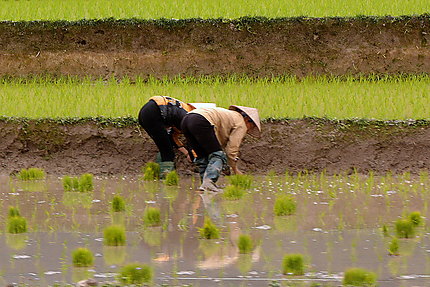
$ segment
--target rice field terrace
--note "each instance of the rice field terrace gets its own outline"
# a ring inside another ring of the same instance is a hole
[[[242,179],[225,178],[222,183],[229,186],[223,194],[200,193],[196,189],[199,183],[198,177],[181,177],[177,186],[161,181],[143,181],[143,175],[130,177],[76,177],[76,186],[86,186],[86,189],[72,189],[74,179],[67,176],[45,176],[44,171],[30,170],[15,176],[1,176],[0,203],[1,208],[0,283],[22,286],[71,286],[72,282],[93,278],[104,286],[118,286],[127,282],[144,283],[160,286],[336,286],[351,282],[361,282],[359,286],[425,286],[429,281],[429,259],[428,206],[430,182],[428,172],[378,175],[353,173],[348,174],[305,173],[276,175],[272,172],[256,177],[248,176]],[[134,267],[135,273],[129,273],[126,268],[132,262]],[[349,276],[359,281],[348,281]],[[363,277],[361,271],[371,275]]]
[[[33,0],[29,1],[0,1],[0,20],[10,20],[14,21],[25,20],[61,20],[94,19],[113,17],[118,18],[141,18],[145,19],[174,18],[178,19],[189,18],[235,18],[246,16],[283,17],[296,16],[309,16],[316,17],[339,16],[374,15],[390,15],[395,16],[428,13],[428,3],[423,0],[394,1],[384,0],[373,2],[362,0],[354,1],[328,0],[330,1],[313,0],[304,2],[300,1],[257,1],[257,0],[226,2],[219,0],[213,0],[202,2],[187,0],[180,1],[176,0],[145,2],[134,0],[119,1],[97,0],[91,2],[84,0],[55,2],[44,0]]]
[[[126,78],[119,81],[113,78],[109,80],[81,80],[74,78],[36,78],[28,80],[18,79],[0,81],[0,114],[7,117],[44,118],[105,117],[111,118],[126,117],[137,117],[137,113],[150,97],[158,95],[173,96],[186,102],[211,102],[227,109],[230,104],[258,107],[261,119],[294,119],[306,117],[313,117],[335,119],[365,119],[388,120],[429,119],[428,107],[430,103],[430,80],[427,75],[422,76],[391,77],[381,78],[376,76],[359,78],[349,77],[340,78],[314,77],[299,79],[292,77],[281,77],[257,79],[246,77],[219,77],[181,78],[158,80],[153,78],[132,80]]]
[[[0,1],[0,211],[0,286],[41,286],[202,286],[327,287],[344,286],[419,287],[430,286],[430,234],[429,229],[430,171],[430,77],[430,21],[428,0],[388,0],[232,1],[176,1],[98,0],[52,1],[44,0],[10,1]],[[161,180],[156,179],[156,146],[137,123],[137,113],[151,96],[171,96],[186,102],[209,102],[225,108],[233,104],[258,108],[262,122],[262,138],[246,137],[241,147],[239,166],[247,175],[221,177],[222,193],[200,192],[196,169],[179,154],[176,158],[176,170]]]

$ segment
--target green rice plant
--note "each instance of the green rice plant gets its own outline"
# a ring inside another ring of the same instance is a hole
[[[133,83],[120,82],[116,80],[108,81],[75,80],[66,78],[57,80],[36,79],[23,84],[22,80],[0,81],[0,115],[19,117],[39,118],[96,117],[102,115],[109,118],[134,117],[142,104],[141,90],[145,90],[147,97],[163,94],[174,94],[182,96],[182,100],[189,102],[213,102],[222,107],[229,107],[232,98],[237,99],[237,105],[258,106],[261,118],[296,118],[307,116],[342,119],[354,118],[387,120],[392,119],[428,119],[428,112],[426,107],[430,101],[430,92],[428,94],[429,76],[389,77],[379,79],[350,77],[310,77],[298,79],[293,77],[279,77],[254,79],[235,76],[225,79],[214,77],[166,79],[162,80],[150,79],[146,80],[138,79]],[[136,118],[127,118],[120,121],[116,119],[117,124],[136,123]],[[261,105],[262,93],[272,100],[270,105]],[[289,93],[289,100],[285,101],[285,93]],[[412,98],[415,105],[409,105]],[[82,108],[76,109],[76,105]]]
[[[214,224],[213,223],[209,217],[205,217],[203,228],[199,228],[199,232],[201,237],[205,239],[218,239],[220,235],[220,232],[216,225]]]
[[[160,175],[160,166],[158,163],[152,162],[147,162],[145,166],[144,166],[142,170],[143,172],[143,180],[147,181],[151,181],[159,179]]]
[[[87,192],[92,191],[94,190],[93,181],[93,175],[88,173],[81,175],[79,179],[79,191],[82,192]]]
[[[17,175],[17,178],[24,181],[40,180],[45,179],[46,176],[44,170],[39,168],[31,168],[27,169],[21,169]]]
[[[112,200],[112,208],[113,212],[121,212],[125,211],[125,200],[119,195],[115,195]]]
[[[160,209],[155,207],[147,207],[144,212],[143,218],[143,222],[145,226],[150,226],[152,227],[161,225],[161,216]]]
[[[415,236],[415,227],[413,223],[410,220],[406,219],[400,219],[395,222],[395,225],[397,237],[402,238],[411,238]]]
[[[125,229],[123,226],[117,225],[112,225],[110,226],[105,228],[104,231],[104,245],[109,246],[122,246],[126,244],[126,236]]]
[[[343,281],[343,285],[346,286],[358,286],[369,287],[376,286],[376,279],[377,277],[375,273],[361,268],[351,268],[346,271],[345,272]]]
[[[223,196],[225,198],[228,200],[238,200],[242,198],[245,193],[245,192],[241,187],[233,185],[229,185],[224,189]]]
[[[294,198],[288,195],[284,195],[277,198],[274,205],[274,212],[276,216],[284,216],[291,215],[295,213],[297,208],[297,204],[294,199]]]
[[[19,207],[15,207],[11,206],[9,208],[8,216],[9,218],[13,217],[17,217],[20,216],[20,212],[18,208]]]
[[[16,234],[23,233],[27,232],[27,221],[24,217],[18,216],[12,216],[14,217],[9,217],[7,221],[7,228],[9,233]]]
[[[62,179],[63,187],[64,191],[72,191],[79,190],[79,179],[76,177],[64,176]]]
[[[239,252],[242,254],[244,254],[252,252],[254,245],[251,236],[243,234],[241,234],[238,239],[238,244]]]
[[[81,177],[76,177],[64,176],[62,180],[63,186],[64,191],[72,191],[87,192],[92,191],[94,190],[93,181],[93,175],[88,173],[80,176]]]
[[[132,284],[140,286],[141,284],[145,283],[149,283],[152,281],[153,275],[153,271],[151,267],[149,265],[137,263],[132,263],[122,267],[118,275],[118,280],[123,284],[128,285]]]
[[[294,275],[303,275],[304,273],[304,259],[302,254],[288,254],[284,256],[282,269],[282,273],[285,275],[291,274]]]
[[[384,224],[382,227],[382,230],[384,237],[388,237],[389,235],[388,227]]]
[[[235,174],[237,175],[233,175],[226,177],[230,184],[237,187],[244,189],[248,189],[251,187],[253,180],[253,176],[251,175],[239,174]]]
[[[175,21],[169,19],[200,18],[206,19],[215,18],[233,19],[247,15],[273,18],[306,16],[311,17],[344,16],[371,15],[416,15],[428,12],[428,2],[421,0],[414,0],[406,3],[399,0],[385,0],[369,2],[364,0],[348,1],[334,0],[330,1],[312,0],[304,3],[300,2],[283,0],[272,2],[254,0],[242,0],[227,2],[220,2],[216,0],[210,0],[203,3],[199,1],[186,0],[179,2],[172,0],[160,2],[132,0],[119,1],[99,0],[94,0],[90,6],[86,0],[54,2],[47,0],[28,0],[26,5],[20,1],[6,1],[0,2],[0,19],[16,21],[23,20],[29,21],[38,20],[69,20],[92,19],[104,19],[108,18],[123,19],[131,18],[138,19],[155,19],[166,18],[164,26],[170,27],[174,25]],[[246,20],[235,23],[235,29],[242,30],[248,28]],[[161,26],[163,21],[157,20],[156,23],[161,22]],[[259,21],[268,21],[263,18]]]
[[[399,242],[398,238],[394,237],[396,238],[393,238],[389,244],[389,246],[388,250],[390,255],[399,255]]]
[[[92,253],[89,249],[85,248],[76,248],[72,253],[72,258],[73,266],[78,267],[86,267],[93,266],[94,261],[94,257]]]
[[[411,212],[408,216],[409,222],[410,220],[415,227],[419,226],[423,224],[423,217],[422,217],[420,212],[418,211],[414,211],[416,212]]]
[[[175,186],[179,185],[179,176],[175,170],[168,172],[167,175],[165,176],[164,183],[168,186]]]

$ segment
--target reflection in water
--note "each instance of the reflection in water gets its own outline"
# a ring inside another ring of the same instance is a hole
[[[103,246],[103,258],[106,265],[120,265],[124,263],[127,256],[127,248],[124,246]]]
[[[15,250],[19,250],[24,249],[27,245],[28,235],[26,234],[6,234],[6,242],[7,246]]]
[[[147,227],[141,232],[143,240],[145,241],[145,243],[152,247],[162,246],[161,245],[163,237],[163,232],[162,227]]]
[[[83,245],[87,246],[96,255],[94,270],[99,274],[112,274],[118,271],[119,266],[132,262],[156,264],[156,282],[172,283],[172,277],[178,278],[177,285],[183,284],[183,279],[192,277],[200,280],[186,282],[194,286],[240,286],[238,279],[269,278],[261,284],[245,281],[244,285],[268,286],[270,279],[287,280],[279,272],[285,253],[302,253],[309,259],[310,274],[318,279],[328,278],[334,282],[332,286],[340,285],[341,278],[333,275],[340,274],[348,267],[358,266],[377,272],[381,287],[396,286],[420,286],[414,278],[423,278],[430,275],[430,236],[424,227],[419,228],[415,239],[400,239],[400,256],[389,256],[387,249],[391,238],[383,237],[380,227],[384,224],[388,226],[390,235],[395,236],[393,222],[402,216],[405,211],[420,211],[425,218],[430,218],[427,202],[430,197],[430,182],[428,178],[385,176],[341,175],[335,176],[303,174],[299,177],[289,175],[287,179],[271,175],[267,181],[258,177],[252,188],[241,200],[228,201],[218,194],[200,193],[192,188],[192,178],[181,179],[181,187],[166,187],[160,182],[143,182],[133,178],[100,178],[95,180],[95,191],[91,193],[64,192],[60,180],[56,178],[50,178],[38,184],[47,188],[42,192],[30,192],[31,188],[23,188],[8,177],[0,176],[0,207],[17,206],[24,217],[29,220],[29,232],[25,234],[0,234],[0,238],[6,244],[0,245],[0,270],[4,285],[14,282],[28,281],[37,274],[44,286],[63,281],[69,282],[95,275],[78,269],[70,269],[70,250]],[[123,225],[127,231],[127,247],[108,247],[103,245],[103,229],[113,223]],[[273,216],[273,206],[275,198],[283,194],[293,195],[299,205],[294,216],[278,217]],[[155,206],[160,208],[163,220],[163,227],[142,229],[142,217],[146,206]],[[221,231],[222,238],[218,240],[199,240],[198,228],[202,227],[205,215],[209,216]],[[258,243],[251,254],[239,254],[237,239],[240,234],[250,234],[254,241]],[[112,214],[110,202],[117,193],[127,199],[127,212]],[[219,283],[202,278],[233,278],[237,281]],[[272,229],[260,229],[261,226],[270,226]]]
[[[89,271],[88,272],[88,268],[82,267],[73,267],[72,274],[72,280],[73,282],[77,282],[88,279],[93,277],[93,273]]]
[[[90,192],[86,193],[76,192],[64,192],[63,199],[63,204],[68,207],[76,207],[91,208],[93,196],[94,195]]]
[[[215,199],[215,193],[211,193],[204,191],[206,192],[200,193],[205,210],[206,214],[211,218],[213,222],[219,222],[221,218],[221,214],[220,209],[217,202],[213,199]]]
[[[115,225],[120,225],[125,226],[126,222],[126,215],[122,212],[112,212],[112,224]]]

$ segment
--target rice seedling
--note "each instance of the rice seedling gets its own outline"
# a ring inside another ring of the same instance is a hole
[[[245,192],[241,187],[233,185],[229,185],[224,189],[223,196],[225,198],[228,200],[238,200],[242,198],[245,193]]]
[[[423,223],[423,217],[422,217],[420,212],[418,211],[414,211],[416,212],[411,212],[408,216],[408,220],[416,227],[422,225]]]
[[[291,196],[285,195],[277,198],[274,205],[274,212],[276,216],[285,216],[294,214],[297,208],[297,204],[294,199]]]
[[[399,238],[411,238],[415,236],[415,227],[414,225],[410,220],[406,219],[400,219],[395,222],[396,233]]]
[[[122,246],[126,244],[126,238],[125,229],[123,226],[117,225],[112,225],[110,226],[105,228],[104,231],[104,245],[111,246]]]
[[[239,252],[243,254],[249,253],[252,252],[254,246],[252,238],[249,235],[241,234],[238,239],[238,243]]]
[[[161,216],[160,209],[155,207],[147,207],[144,212],[143,218],[143,222],[145,226],[149,226],[152,227],[161,225]]]
[[[112,200],[112,211],[115,212],[121,212],[125,211],[125,200],[119,195],[115,195]]]
[[[137,263],[132,263],[122,267],[117,277],[120,282],[127,285],[133,284],[136,285],[140,285],[144,283],[148,283],[152,281],[153,274],[153,270],[152,269],[149,265]]]
[[[72,253],[72,258],[73,266],[78,267],[86,267],[93,266],[94,261],[94,257],[92,253],[89,249],[85,248],[76,248]]]
[[[209,217],[205,217],[203,228],[199,228],[199,232],[201,237],[205,239],[218,239],[219,237],[219,230],[215,224],[213,224],[213,223]]]
[[[75,191],[79,190],[79,179],[76,177],[64,176],[62,179],[63,187],[64,191]]]
[[[21,180],[26,181],[40,180],[45,179],[46,175],[43,169],[37,168],[30,168],[28,169],[21,169],[17,175],[17,178]]]
[[[428,119],[428,114],[425,108],[430,101],[430,95],[427,91],[430,80],[429,76],[414,76],[403,78],[390,77],[376,81],[371,79],[337,78],[318,78],[312,77],[301,79],[284,77],[256,79],[235,76],[224,81],[216,77],[200,78],[178,78],[171,80],[137,80],[133,84],[114,81],[66,80],[51,81],[47,79],[37,79],[24,84],[18,80],[0,82],[0,114],[7,116],[42,118],[103,116],[108,117],[133,117],[147,99],[142,99],[141,91],[145,90],[147,97],[163,94],[173,94],[187,102],[213,102],[222,107],[229,107],[232,98],[237,99],[237,105],[259,106],[260,118],[300,118],[308,116],[342,119],[348,118],[377,119],[385,120],[392,119]],[[272,100],[270,105],[261,105],[262,93]],[[289,96],[289,101],[284,101],[286,92]],[[415,105],[409,105],[412,98]],[[76,110],[76,106],[83,107]]]
[[[168,186],[175,186],[179,185],[179,176],[175,170],[174,170],[170,172],[165,176],[164,183]]]
[[[377,277],[375,273],[361,268],[352,268],[345,271],[345,272],[343,280],[343,285],[346,286],[358,286],[369,287],[376,286],[376,279]]]
[[[388,227],[384,224],[382,227],[382,232],[384,237],[388,237],[389,236]]]
[[[87,192],[92,191],[94,190],[93,183],[93,175],[88,173],[81,175],[79,179],[79,191],[82,192]]]
[[[9,233],[16,234],[23,233],[27,232],[27,221],[24,217],[18,216],[12,216],[14,217],[9,217],[7,221],[7,229]]]
[[[288,254],[284,256],[282,268],[282,273],[285,275],[290,275],[288,274],[295,275],[303,275],[304,273],[304,260],[303,255],[299,254]]]
[[[370,2],[362,0],[352,1],[335,0],[331,1],[312,0],[308,2],[301,2],[282,0],[277,2],[273,2],[252,0],[248,1],[242,0],[227,3],[216,0],[211,0],[204,3],[188,0],[179,3],[172,0],[161,2],[144,2],[136,0],[128,0],[120,2],[104,0],[95,0],[91,6],[84,0],[61,3],[53,3],[47,0],[30,0],[26,6],[19,1],[6,4],[0,2],[0,20],[63,20],[96,19],[113,17],[117,19],[132,18],[157,19],[162,18],[172,19],[195,18],[225,18],[230,19],[244,16],[283,17],[309,16],[314,17],[338,16],[375,15],[399,15],[422,14],[428,12],[427,2],[420,0],[410,1],[407,6],[401,0]],[[243,29],[239,24],[238,29]]]
[[[11,218],[11,217],[15,217],[20,216],[20,212],[18,208],[16,207],[10,206],[12,207],[9,207],[8,217]]]
[[[151,181],[159,179],[160,175],[160,167],[158,163],[152,162],[147,162],[145,166],[144,166],[142,170],[143,172],[143,180],[147,181]]]
[[[87,192],[92,191],[94,190],[93,181],[93,175],[88,173],[80,176],[79,178],[77,177],[64,176],[62,180],[63,186],[64,191],[72,191]]]
[[[237,187],[244,189],[249,189],[251,186],[253,181],[253,177],[252,175],[238,174],[237,175],[233,175],[226,177],[230,184]]]
[[[399,242],[398,238],[393,238],[389,244],[389,246],[388,250],[390,255],[399,255]]]

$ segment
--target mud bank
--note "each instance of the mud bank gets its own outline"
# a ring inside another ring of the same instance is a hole
[[[399,173],[406,171],[417,173],[421,170],[430,168],[430,124],[426,122],[397,123],[344,121],[338,122],[319,119],[302,119],[298,120],[270,121],[263,124],[262,139],[253,139],[248,136],[242,145],[240,166],[245,172],[263,174],[271,170],[282,173],[287,169],[293,172],[304,170],[321,171],[325,169],[328,173],[349,172],[355,168],[364,173],[371,170],[377,173],[384,173],[388,171]],[[155,158],[156,147],[143,130],[133,123],[124,124],[122,127],[90,120],[72,124],[49,120],[19,121],[1,120],[0,128],[0,174],[7,174],[15,172],[22,168],[39,167],[52,174],[78,174],[86,172],[97,174],[137,174],[146,162]],[[184,158],[179,158],[177,165],[180,172],[184,174],[193,172],[191,166],[186,164]]]
[[[314,75],[336,75],[422,73],[430,73],[430,18],[426,15],[409,17],[313,18],[293,18],[281,19],[247,18],[235,20],[203,20],[195,19],[177,20],[111,20],[64,22],[0,22],[0,76],[68,75],[100,77],[151,76],[159,77],[181,75],[191,76],[210,75],[245,74],[249,76],[295,75],[299,76]]]

